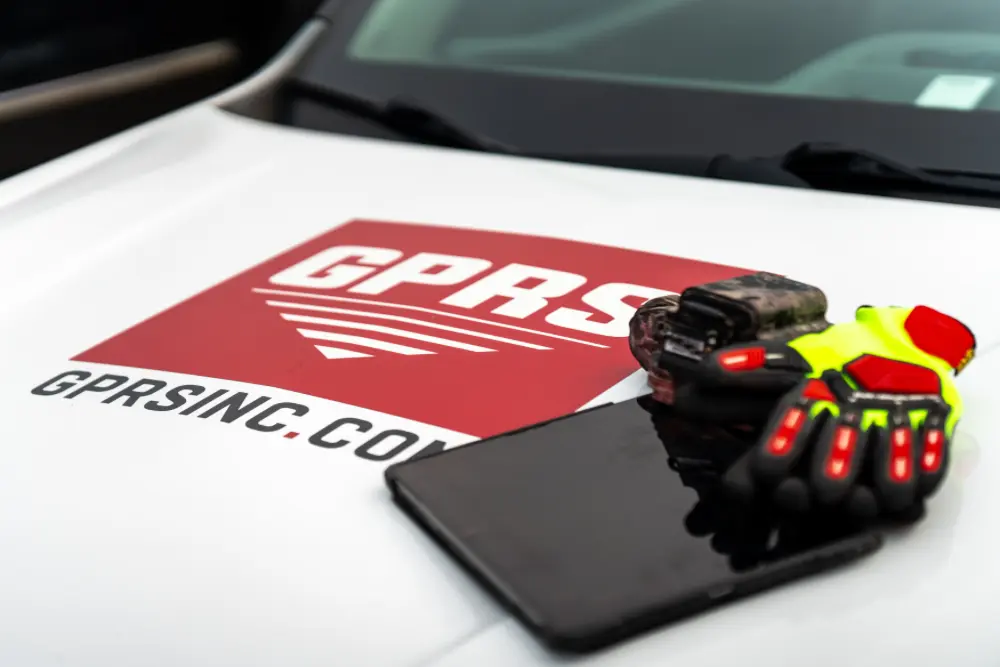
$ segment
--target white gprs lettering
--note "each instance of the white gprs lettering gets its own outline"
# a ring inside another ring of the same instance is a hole
[[[359,246],[334,246],[276,274],[269,279],[272,284],[295,287],[318,289],[331,289],[343,287],[372,273],[377,269],[350,264],[339,264],[348,259],[356,259],[359,264],[374,267],[386,266],[399,259],[403,255],[399,250]]]
[[[422,252],[411,257],[349,289],[352,293],[372,295],[381,294],[394,287],[404,284],[415,284],[437,286],[456,285],[490,268],[493,263],[483,259]]]
[[[483,278],[439,302],[445,305],[467,308],[474,308],[496,297],[507,297],[509,301],[491,310],[495,314],[518,318],[525,318],[545,308],[548,304],[548,299],[565,296],[587,282],[585,277],[570,273],[514,263],[512,263]],[[529,280],[540,281],[528,287],[521,287],[521,283]]]
[[[404,253],[395,249],[360,246],[333,246],[272,276],[269,282],[282,286],[325,290],[343,288],[355,283],[348,291],[355,294],[378,295],[404,284],[435,286],[458,285],[489,270],[493,263],[485,259],[424,252],[399,261]],[[479,279],[440,301],[443,305],[472,309],[499,297],[507,300],[491,310],[492,314],[524,319],[553,305],[551,301],[568,295],[587,283],[586,277],[572,273],[516,263],[511,263]],[[558,307],[545,317],[546,322],[555,326],[607,337],[621,338],[628,335],[628,323],[636,308],[625,301],[630,298],[648,299],[674,292],[628,283],[608,283],[592,289],[579,299],[591,310]]]
[[[629,333],[629,322],[636,309],[624,301],[629,297],[641,297],[644,301],[654,297],[675,293],[664,290],[626,283],[608,283],[595,288],[583,296],[581,300],[599,312],[611,317],[610,321],[605,322],[593,320],[595,313],[564,307],[555,310],[546,317],[547,322],[556,326],[608,337],[627,337]]]

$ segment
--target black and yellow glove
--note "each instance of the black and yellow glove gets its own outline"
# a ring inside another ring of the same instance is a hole
[[[960,321],[923,305],[912,308],[863,306],[857,310],[855,322],[831,325],[821,332],[802,335],[787,341],[751,341],[719,348],[697,362],[664,354],[659,367],[684,381],[675,388],[673,403],[679,413],[717,421],[763,425],[754,446],[726,472],[726,483],[745,497],[770,498],[784,508],[800,511],[812,508],[843,509],[856,516],[905,515],[922,510],[924,500],[938,488],[947,471],[949,446],[962,413],[962,401],[952,379],[974,357],[975,337]]]

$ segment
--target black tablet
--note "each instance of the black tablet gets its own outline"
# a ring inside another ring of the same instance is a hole
[[[554,650],[587,652],[724,602],[841,565],[876,550],[882,537],[840,522],[780,518],[762,508],[736,504],[718,487],[718,471],[749,444],[740,434],[677,420],[658,402],[645,398],[603,406],[391,467],[385,477],[396,501]]]

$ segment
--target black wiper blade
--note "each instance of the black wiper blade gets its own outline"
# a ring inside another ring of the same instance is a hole
[[[372,100],[324,88],[300,85],[299,93],[312,98],[324,105],[374,123],[404,138],[431,145],[510,155],[520,155],[517,149],[467,129],[431,107],[407,96],[392,97],[384,101]]]
[[[838,143],[806,142],[784,153],[769,157],[740,157],[722,154],[711,156],[684,155],[600,154],[573,157],[557,156],[553,158],[606,166],[750,183],[787,186],[810,189],[882,195],[910,193],[1000,197],[1000,181],[988,177],[917,168],[864,149],[858,149]]]
[[[882,194],[895,190],[970,195],[1000,196],[1000,183],[993,179],[914,167],[867,150],[854,148],[837,143],[807,142],[777,158],[783,170],[801,179],[815,189]]]

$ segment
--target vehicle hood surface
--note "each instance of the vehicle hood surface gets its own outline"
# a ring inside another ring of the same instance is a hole
[[[998,217],[994,210],[828,194],[505,158],[281,129],[196,106],[0,184],[0,398],[4,425],[0,461],[0,664],[22,667],[257,666],[522,667],[570,662],[603,667],[757,665],[994,665],[1000,652],[1000,570],[996,566],[1000,441],[989,421],[1000,409],[991,373],[1000,371]],[[857,566],[738,603],[583,659],[550,655],[393,506],[382,479],[388,464],[605,400],[622,400],[646,391],[627,350],[621,315],[651,294],[749,270],[779,272],[825,289],[833,321],[849,319],[859,304],[929,304],[965,320],[978,335],[980,355],[957,380],[967,403],[949,479],[921,524]]]

